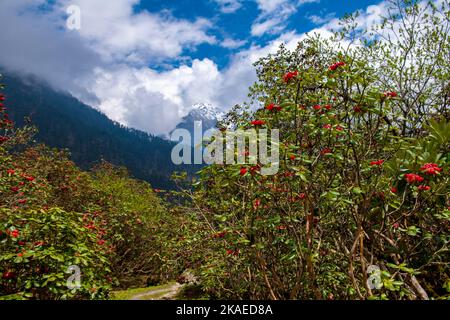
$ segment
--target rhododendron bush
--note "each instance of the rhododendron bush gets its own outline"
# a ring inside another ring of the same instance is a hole
[[[191,258],[201,265],[198,272],[205,292],[215,298],[287,299],[424,299],[449,297],[450,290],[449,249],[450,209],[449,186],[450,154],[449,90],[448,63],[442,58],[448,55],[450,48],[447,33],[436,40],[435,32],[440,26],[423,24],[422,32],[428,32],[436,42],[430,43],[421,33],[416,39],[422,55],[416,59],[423,61],[423,52],[432,52],[439,44],[445,54],[428,58],[430,64],[411,64],[415,58],[400,54],[418,49],[398,46],[398,52],[374,41],[359,47],[340,47],[335,41],[342,40],[355,29],[344,30],[339,39],[329,40],[313,37],[300,42],[296,50],[290,51],[283,47],[276,53],[256,62],[258,81],[251,89],[251,100],[260,107],[254,111],[245,107],[236,107],[218,127],[280,129],[280,171],[272,176],[261,175],[254,165],[212,165],[202,170],[194,193],[187,193],[199,212],[197,218],[204,227],[201,254]],[[377,61],[369,60],[374,52],[378,52],[378,59],[388,63],[388,71]],[[410,17],[421,11],[415,9],[402,13]],[[400,32],[400,43],[411,34]],[[423,80],[423,86],[415,86]]]
[[[50,149],[44,146],[30,144],[29,140],[35,130],[29,127],[16,129],[7,114],[8,98],[0,94],[2,106],[0,128],[0,248],[0,299],[100,299],[107,298],[112,287],[144,286],[151,276],[151,281],[158,283],[176,277],[161,262],[166,251],[163,247],[171,233],[154,232],[162,230],[161,225],[175,223],[174,219],[166,215],[162,203],[147,183],[139,182],[128,177],[127,171],[102,162],[90,173],[83,172],[69,160],[67,152]],[[70,266],[77,266],[81,272],[81,288],[67,287],[67,281],[72,274]]]

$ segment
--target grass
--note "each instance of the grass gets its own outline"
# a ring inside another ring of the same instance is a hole
[[[113,291],[111,295],[111,300],[131,300],[134,296],[148,292],[148,296],[147,294],[142,297],[142,300],[158,299],[165,295],[176,282],[171,282],[163,285],[140,288],[136,288],[125,290],[117,291]],[[162,290],[167,288],[167,291],[157,292],[156,294],[151,292],[158,290]]]

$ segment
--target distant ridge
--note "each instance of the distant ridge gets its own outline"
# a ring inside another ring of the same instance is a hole
[[[3,76],[0,82],[7,85],[3,91],[7,97],[6,105],[10,117],[20,126],[24,125],[24,119],[29,118],[32,124],[38,128],[39,132],[36,137],[37,141],[47,144],[51,147],[66,148],[70,150],[72,160],[84,169],[88,169],[102,159],[114,164],[127,167],[131,174],[137,178],[150,182],[154,188],[170,188],[175,187],[169,178],[174,171],[188,171],[192,174],[197,168],[192,166],[182,167],[172,164],[170,156],[174,143],[138,130],[127,128],[111,120],[100,112],[76,99],[67,93],[58,92],[42,82],[34,78],[24,78],[0,71]]]

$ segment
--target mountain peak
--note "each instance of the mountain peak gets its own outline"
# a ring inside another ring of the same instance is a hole
[[[219,120],[223,117],[223,113],[219,111],[216,107],[210,104],[203,103],[199,103],[192,106],[192,110],[189,113],[187,117],[190,117],[191,119],[198,120],[215,120],[215,121]]]

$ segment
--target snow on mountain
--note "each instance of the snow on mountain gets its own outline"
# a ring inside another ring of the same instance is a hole
[[[198,117],[198,120],[208,119],[209,120],[221,120],[224,115],[224,114],[217,109],[217,108],[210,104],[199,103],[192,106],[192,109],[188,115],[194,118]]]

